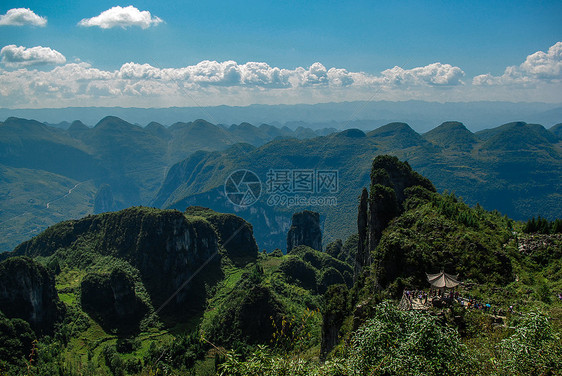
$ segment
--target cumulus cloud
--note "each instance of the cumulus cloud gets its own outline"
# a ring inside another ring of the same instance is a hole
[[[534,85],[540,82],[559,82],[562,78],[562,42],[558,42],[549,48],[548,52],[539,51],[527,56],[526,60],[518,66],[510,66],[506,68],[503,75],[497,76],[488,73],[474,77],[473,84],[479,86],[490,85]]]
[[[558,79],[562,78],[562,42],[558,42],[550,47],[547,53],[540,51],[528,56],[526,60],[520,66],[521,70],[527,74],[543,79]]]
[[[116,27],[126,28],[133,26],[137,26],[143,29],[160,24],[163,20],[156,16],[152,16],[149,11],[141,11],[133,6],[122,7],[120,6],[115,6],[103,12],[99,15],[95,17],[82,19],[78,24],[79,26],[88,27],[96,26],[105,29]]]
[[[31,10],[27,8],[15,8],[7,11],[6,15],[0,15],[0,26],[23,26],[27,25],[43,27],[47,25],[47,19],[36,14]]]
[[[343,87],[352,85],[356,81],[365,84],[374,83],[372,79],[359,79],[360,76],[369,77],[365,74],[349,72],[345,69],[333,68],[328,69],[318,61],[307,68],[299,67],[291,70],[273,67],[263,62],[249,62],[242,64],[232,61],[221,62],[205,60],[193,65],[180,68],[172,68],[160,69],[147,64],[139,64],[131,62],[122,65],[117,73],[117,77],[122,79],[179,81],[204,87],[213,86],[237,86],[275,88],[318,87],[322,86],[333,87]]]
[[[383,81],[387,84],[400,85],[421,85],[442,86],[459,85],[463,84],[462,78],[465,74],[461,68],[437,62],[423,67],[417,67],[412,69],[406,70],[400,67],[396,66],[394,68],[383,71],[382,74]]]
[[[430,89],[443,95],[464,85],[461,79],[464,75],[462,69],[446,64],[436,63],[406,70],[398,67],[386,70],[377,75],[360,72],[351,72],[342,68],[328,68],[318,62],[306,67],[288,69],[271,66],[264,62],[249,62],[242,64],[232,61],[221,62],[206,60],[193,65],[177,68],[159,68],[151,65],[132,62],[125,63],[118,70],[100,70],[84,62],[70,63],[45,71],[22,69],[14,71],[0,71],[0,95],[6,100],[28,106],[38,99],[46,103],[70,105],[74,102],[95,105],[115,105],[154,106],[156,102],[165,105],[181,105],[185,99],[197,95],[201,103],[214,104],[225,103],[237,105],[271,102],[314,102],[336,100],[351,100],[371,98],[374,92],[391,99],[424,98]],[[3,61],[14,66],[32,65],[32,58],[15,58],[17,48],[21,56],[26,51],[23,47],[7,46],[2,51]],[[52,57],[51,61],[64,61],[61,54],[58,60]]]
[[[36,65],[55,64],[63,64],[66,62],[66,58],[59,52],[50,48],[39,46],[28,48],[21,46],[11,45],[7,45],[0,50],[0,55],[2,63],[8,67],[20,67]]]

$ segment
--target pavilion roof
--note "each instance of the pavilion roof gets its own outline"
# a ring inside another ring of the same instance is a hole
[[[451,288],[455,287],[461,283],[458,280],[458,275],[454,275],[448,274],[443,271],[439,273],[435,274],[426,274],[428,281],[433,287],[438,288]]]

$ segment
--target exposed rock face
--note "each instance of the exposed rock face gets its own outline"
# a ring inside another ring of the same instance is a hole
[[[319,213],[305,210],[305,211],[293,214],[292,219],[292,223],[287,236],[287,252],[290,252],[294,248],[300,245],[305,245],[320,251],[322,250],[322,236],[320,226],[320,220]]]
[[[347,310],[347,297],[348,293],[347,288],[343,285],[336,285],[330,287],[324,296],[326,303],[322,313],[323,318],[322,327],[322,333],[321,350],[320,355],[321,359],[325,359],[331,350],[336,346],[340,339],[340,330],[344,320],[348,313]]]
[[[114,209],[114,200],[112,191],[110,186],[104,183],[99,189],[95,197],[94,202],[94,212],[95,214],[111,211]]]
[[[243,265],[248,262],[253,261],[257,258],[258,252],[258,247],[254,237],[252,225],[243,219],[235,215],[218,213],[210,209],[196,206],[186,208],[186,214],[191,215],[202,216],[211,223],[216,230],[219,236],[221,245],[225,248],[229,257],[236,263]]]
[[[364,267],[370,263],[370,256],[379,243],[383,231],[392,219],[399,215],[404,209],[402,205],[406,198],[405,190],[410,187],[420,186],[433,192],[437,191],[431,182],[413,170],[407,162],[401,162],[395,157],[384,155],[375,158],[372,165],[370,191],[367,198],[367,190],[363,189],[358,210],[358,230],[359,238],[355,269],[356,277]]]
[[[124,271],[117,269],[110,274],[89,274],[82,280],[81,287],[81,302],[83,309],[93,317],[99,320],[104,327],[111,328],[135,327],[147,311],[147,306],[135,295],[135,285],[133,279]]]
[[[0,263],[0,309],[8,318],[20,318],[28,322],[35,331],[48,332],[52,329],[53,324],[62,317],[63,307],[56,292],[54,278],[42,265],[27,257],[14,257]]]
[[[63,222],[48,229],[40,235],[16,247],[12,254],[34,256],[49,256],[61,248],[79,249],[85,247],[100,254],[124,259],[139,270],[142,279],[156,308],[172,296],[171,305],[183,303],[195,304],[193,300],[204,301],[204,281],[196,279],[176,294],[177,289],[191,278],[196,270],[205,263],[213,278],[220,276],[218,249],[219,239],[217,232],[209,222],[199,217],[189,217],[178,211],[137,207],[115,212],[89,216],[79,220]]]
[[[368,265],[370,262],[370,253],[367,247],[367,234],[368,212],[368,192],[366,188],[363,188],[362,193],[360,197],[360,202],[358,210],[358,216],[357,220],[358,230],[358,246],[355,265],[354,268],[355,276],[359,273],[364,265]]]
[[[135,221],[138,227],[131,230],[131,250],[126,244],[119,247],[122,258],[131,259],[131,263],[139,269],[144,283],[153,298],[154,305],[159,305],[174,293],[184,283],[193,277],[194,272],[204,263],[211,263],[206,267],[210,269],[219,267],[218,245],[219,241],[217,234],[209,222],[202,220],[189,220],[180,212],[166,211],[163,216],[153,215]],[[173,302],[179,304],[195,298],[194,294],[201,295],[200,287],[195,281],[189,286],[180,291],[173,297]],[[104,239],[110,241],[118,233]],[[198,295],[197,300],[202,297]]]
[[[562,243],[562,234],[553,234],[549,235],[541,234],[519,234],[518,250],[523,254],[528,255],[534,255],[542,263],[544,263],[542,254],[537,257],[537,254],[541,253],[548,254],[555,257],[562,253],[562,249],[560,246]]]

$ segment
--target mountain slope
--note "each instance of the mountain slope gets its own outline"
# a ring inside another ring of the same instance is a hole
[[[91,150],[85,145],[69,136],[61,130],[47,126],[36,121],[13,118],[9,118],[4,122],[0,124],[0,158],[2,164],[18,168],[24,168],[42,170],[66,176],[73,179],[82,180],[93,175],[99,175],[103,169],[91,154]]]
[[[332,194],[299,194],[305,197],[335,197],[337,205],[295,205],[294,210],[316,210],[327,219],[324,230],[326,242],[339,238],[344,238],[354,232],[354,219],[350,209],[356,205],[354,199],[357,191],[369,183],[370,160],[378,155],[389,153],[407,161],[414,168],[434,182],[438,190],[454,191],[471,205],[479,203],[486,209],[495,209],[516,219],[523,219],[539,215],[554,219],[562,210],[562,187],[559,183],[562,172],[562,150],[556,137],[541,126],[518,123],[509,124],[489,132],[483,140],[470,133],[461,123],[446,123],[422,137],[402,123],[394,123],[371,132],[364,137],[361,131],[349,130],[324,137],[302,140],[276,140],[257,148],[240,150],[233,148],[223,152],[201,153],[172,167],[153,203],[162,207],[172,207],[180,210],[188,204],[197,204],[198,200],[214,209],[235,213],[252,222],[256,229],[256,237],[277,249],[285,247],[280,229],[291,221],[286,205],[276,205],[274,192],[268,192],[268,171],[273,170],[329,170],[338,172],[339,190]],[[252,206],[248,208],[232,206],[224,195],[224,183],[229,174],[238,169],[249,169],[259,177],[262,183],[262,197]],[[296,197],[295,192],[288,192],[286,197]]]
[[[367,133],[367,136],[378,141],[390,150],[395,149],[405,149],[409,147],[419,146],[424,144],[425,140],[406,123],[394,122],[396,123],[390,123]]]
[[[424,139],[444,149],[448,149],[452,151],[457,151],[470,152],[475,144],[477,143],[477,139],[474,134],[467,129],[461,122],[445,122],[423,135]]]
[[[168,167],[199,150],[220,150],[239,142],[250,141],[260,145],[280,135],[287,137],[297,135],[291,130],[267,126],[258,128],[246,123],[229,129],[200,120],[188,123],[178,123],[168,128],[154,122],[142,128],[114,116],[107,116],[98,122],[95,127],[89,128],[79,121],[75,121],[65,130],[51,127],[33,120],[10,118],[0,124],[0,161],[5,172],[0,191],[6,199],[0,202],[0,223],[7,223],[0,227],[1,251],[11,250],[16,244],[50,225],[62,220],[76,218],[80,215],[108,210],[119,210],[130,206],[149,203],[161,185]],[[57,211],[48,210],[47,203],[56,201]]]

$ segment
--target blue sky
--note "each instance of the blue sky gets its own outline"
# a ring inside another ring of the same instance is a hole
[[[442,101],[499,100],[562,102],[560,53],[562,46],[562,1],[468,1],[464,2],[372,1],[175,1],[136,1],[130,4],[107,1],[3,1],[0,10],[5,19],[0,24],[0,48],[4,48],[0,57],[0,107],[45,107],[119,104],[125,106],[149,106],[190,105],[181,98],[192,95],[205,104],[289,103],[376,98],[393,100],[420,99]],[[112,28],[79,25],[79,21],[99,16],[116,6],[150,13],[148,26],[110,24]],[[7,17],[9,10],[25,8],[47,21],[43,26],[32,22],[17,26]],[[255,78],[257,68],[244,65],[249,62],[266,63],[268,68],[258,68],[267,78]],[[135,73],[123,75],[123,66],[129,62]],[[197,77],[216,75],[217,79],[203,80]],[[29,50],[41,46],[50,50]],[[283,70],[279,79],[275,69]],[[217,62],[202,66],[203,61]],[[162,70],[188,68],[182,71]],[[234,60],[235,65],[222,63]],[[82,83],[90,79],[89,87]]]

